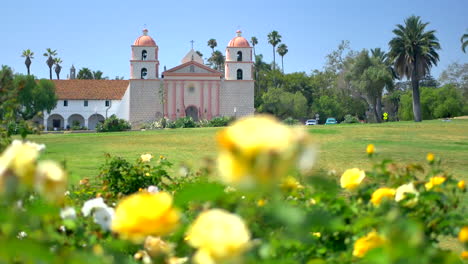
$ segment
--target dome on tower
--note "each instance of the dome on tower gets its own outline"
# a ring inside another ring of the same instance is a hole
[[[241,36],[242,32],[239,30],[236,31],[237,35],[238,36],[234,37],[228,44],[228,47],[237,47],[248,48],[250,47],[249,43],[245,38]]]
[[[156,42],[149,36],[147,35],[148,31],[147,29],[143,29],[143,35],[137,38],[134,43],[134,46],[156,46]]]

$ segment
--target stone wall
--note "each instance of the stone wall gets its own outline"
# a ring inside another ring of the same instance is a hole
[[[162,117],[163,109],[160,97],[160,86],[162,82],[159,80],[130,80],[130,101],[129,120],[132,124],[132,126],[136,128],[142,124],[142,123],[155,121],[157,119]]]

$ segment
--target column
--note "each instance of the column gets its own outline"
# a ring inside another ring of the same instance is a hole
[[[88,124],[89,116],[88,119],[84,118],[84,128],[85,126],[87,130],[88,128]]]
[[[216,86],[217,86],[216,89],[216,116],[219,116],[220,114],[220,81],[217,81]]]
[[[213,101],[212,103],[212,82],[211,80],[208,84],[208,116],[208,120],[211,120],[212,118],[212,109],[211,109]]]
[[[173,81],[172,94],[172,111],[171,118],[172,120],[176,120],[177,119],[176,112],[176,81]]]
[[[186,82],[182,81],[180,83],[180,107],[179,105],[180,115],[181,117],[185,117],[185,111],[184,94],[185,94],[184,89],[185,83]]]
[[[200,83],[200,105],[199,118],[202,119],[204,115],[204,87],[205,83],[206,82],[202,81]]]
[[[44,131],[48,131],[47,120],[48,122],[48,117],[47,113],[44,113],[43,119]]]
[[[168,88],[169,84],[168,81],[164,81],[164,96],[163,94],[164,98],[163,100],[164,108],[164,117],[168,118],[169,117],[168,110]]]

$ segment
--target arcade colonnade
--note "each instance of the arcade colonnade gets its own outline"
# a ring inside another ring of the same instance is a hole
[[[38,124],[43,124],[46,131],[63,130],[68,129],[75,125],[80,127],[84,127],[90,130],[94,130],[99,123],[104,122],[105,118],[102,114],[94,113],[88,115],[82,116],[84,115],[76,113],[70,114],[62,114],[54,113],[52,114],[45,114],[44,118],[35,118],[34,121]]]

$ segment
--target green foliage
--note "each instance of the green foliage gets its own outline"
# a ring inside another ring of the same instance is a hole
[[[222,117],[215,117],[209,121],[209,126],[212,127],[220,127],[227,126],[234,121],[234,117],[220,116]]]
[[[287,92],[280,88],[270,88],[262,97],[263,104],[259,107],[259,112],[268,113],[272,114],[280,118],[292,117],[297,118],[304,118],[307,114],[307,101],[305,97],[298,90],[295,94]]]
[[[126,120],[117,118],[115,115],[111,115],[110,117],[106,119],[103,123],[99,123],[96,127],[96,131],[99,132],[110,132],[123,131],[131,129],[131,126]]]
[[[283,120],[283,123],[289,125],[297,125],[301,122],[300,121],[291,117],[287,117],[287,118]]]
[[[464,114],[464,108],[467,104],[462,95],[460,90],[459,90],[452,85],[444,85],[443,87],[437,88],[421,87],[421,97],[422,113],[423,119],[427,119],[446,118],[458,116]],[[399,117],[403,120],[412,120],[412,110],[411,91],[408,91],[402,95],[400,101]]]
[[[33,76],[27,75],[16,75],[14,81],[16,86],[18,90],[18,101],[22,106],[20,113],[24,119],[31,119],[39,113],[43,111],[49,112],[54,109],[57,103],[58,98],[55,92],[55,86],[53,82],[49,80],[43,79],[36,81]]]
[[[142,188],[144,189],[150,186],[156,186],[159,188],[170,189],[173,187],[167,182],[172,180],[166,171],[173,165],[163,157],[161,157],[155,161],[144,162],[140,157],[134,164],[121,157],[111,157],[110,155],[106,155],[106,161],[101,168],[99,176],[100,184],[102,186],[106,186],[104,192],[110,192],[113,198],[123,194],[126,195],[137,192]]]
[[[192,118],[193,117],[185,116],[187,117],[178,118],[175,122],[175,128],[192,128],[196,127],[196,124]]]
[[[349,114],[347,114],[346,116],[345,114],[344,121],[341,123],[359,123],[359,119],[356,117]]]

